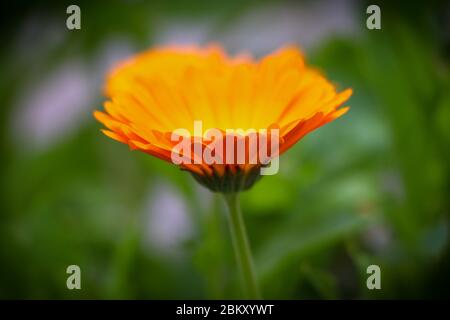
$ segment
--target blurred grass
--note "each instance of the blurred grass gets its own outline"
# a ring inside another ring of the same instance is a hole
[[[242,197],[246,221],[265,298],[427,298],[449,296],[449,194],[450,92],[448,38],[440,19],[445,7],[440,3],[415,5],[384,2],[382,6],[383,29],[375,32],[363,31],[359,38],[332,38],[308,53],[309,60],[342,87],[353,87],[354,94],[349,103],[352,109],[346,116],[309,135],[281,159],[280,174],[263,179]],[[61,19],[60,10],[65,8],[64,3],[38,1],[34,6],[11,6],[8,17],[0,20],[11,32],[5,34],[0,56],[1,164],[2,184],[0,218],[0,298],[240,298],[222,200],[200,191],[189,175],[162,161],[134,152],[100,135],[98,125],[87,113],[82,126],[72,134],[43,149],[33,150],[18,142],[10,129],[16,101],[26,86],[70,58],[82,56],[87,64],[103,42],[115,36],[127,37],[139,49],[148,47],[155,32],[148,21],[167,16],[219,16],[223,25],[232,24],[234,18],[262,4],[255,1],[196,2],[188,7],[182,2],[137,2],[133,5],[113,0],[106,6],[81,1],[86,32],[67,36],[62,44],[39,52],[31,59],[16,55],[14,44],[20,25],[30,13],[46,11],[48,15]],[[157,189],[162,180],[177,189],[195,226],[192,236],[180,244],[181,254],[163,253],[146,245],[145,203],[151,190]],[[82,269],[82,291],[70,291],[65,288],[66,266],[77,263]],[[382,291],[370,291],[365,287],[366,267],[377,263],[382,269]]]

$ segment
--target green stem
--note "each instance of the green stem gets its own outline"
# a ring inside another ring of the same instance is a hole
[[[231,236],[237,262],[242,275],[243,284],[246,294],[246,298],[253,299],[261,299],[261,297],[256,279],[250,248],[247,236],[244,222],[240,208],[239,201],[237,193],[223,194],[229,210],[229,216]]]

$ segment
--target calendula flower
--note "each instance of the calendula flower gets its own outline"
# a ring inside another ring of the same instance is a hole
[[[95,111],[95,117],[108,128],[102,131],[111,138],[127,144],[133,149],[137,149],[169,162],[174,162],[172,154],[180,139],[173,139],[175,131],[183,127],[191,137],[192,151],[182,153],[185,161],[179,164],[180,168],[190,171],[198,181],[214,191],[233,192],[249,188],[260,176],[260,167],[266,165],[270,159],[283,153],[309,132],[343,115],[349,108],[337,108],[351,96],[351,89],[340,92],[316,70],[306,66],[301,52],[293,46],[281,49],[258,60],[244,55],[230,58],[219,46],[210,46],[205,48],[172,46],[153,49],[126,60],[109,75],[106,88],[105,112]],[[253,153],[260,151],[260,143],[254,148],[246,147],[244,161],[225,161],[213,163],[195,160],[202,157],[204,151],[212,148],[208,141],[197,141],[194,126],[195,121],[201,121],[204,130],[218,129],[223,133],[222,144],[216,136],[215,146],[221,146],[218,158],[223,160],[230,150],[225,142],[228,130],[242,129],[243,134],[234,134],[236,145],[240,139],[250,138],[244,133],[254,129],[259,140],[263,137],[270,141],[271,135],[259,132],[263,130],[272,131],[277,128],[277,150],[264,159]],[[201,149],[193,150],[196,143],[201,145]]]
[[[129,145],[131,149],[136,149],[177,165],[193,174],[197,181],[212,190],[227,194],[226,198],[230,208],[232,233],[239,262],[251,297],[257,297],[257,290],[251,264],[250,253],[235,193],[249,188],[259,179],[261,171],[268,166],[269,162],[285,152],[308,133],[344,114],[349,108],[338,108],[351,96],[351,88],[340,92],[317,70],[307,66],[301,52],[295,46],[289,46],[276,51],[260,59],[255,59],[248,55],[228,56],[220,46],[213,45],[204,48],[171,46],[152,49],[128,59],[112,71],[108,78],[105,91],[108,99],[104,104],[105,112],[95,111],[94,116],[108,128],[103,131],[108,137]],[[200,122],[202,131],[195,127]]]

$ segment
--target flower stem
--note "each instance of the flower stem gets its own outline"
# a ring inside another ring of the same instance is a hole
[[[244,289],[246,294],[246,298],[251,299],[261,299],[261,297],[256,279],[250,248],[247,236],[244,222],[240,208],[238,196],[238,193],[223,194],[229,210],[229,222],[233,246],[238,266],[241,271]]]

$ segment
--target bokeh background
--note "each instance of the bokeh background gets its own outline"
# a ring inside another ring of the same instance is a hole
[[[320,1],[192,1],[4,1],[1,6],[0,89],[1,196],[0,201],[0,298],[128,299],[199,298],[241,298],[222,200],[196,184],[190,176],[171,165],[138,152],[129,152],[127,147],[100,134],[101,125],[92,118],[92,110],[101,108],[104,74],[118,61],[150,46],[168,43],[221,43],[232,53],[249,50],[259,57],[287,43],[297,43],[305,52],[310,63],[318,67],[341,88],[352,87],[355,92],[349,103],[352,108],[346,116],[309,135],[281,158],[280,173],[263,178],[254,188],[242,195],[243,209],[264,297],[277,299],[406,298],[449,298],[450,118],[450,6],[444,1],[396,1],[376,2],[381,8],[382,30],[366,29],[366,7],[374,2],[334,0]],[[66,289],[66,268],[75,263],[82,269],[82,291]],[[366,268],[373,263],[381,266],[381,290],[366,289]],[[81,9],[81,30],[66,29],[67,5],[78,4]]]

